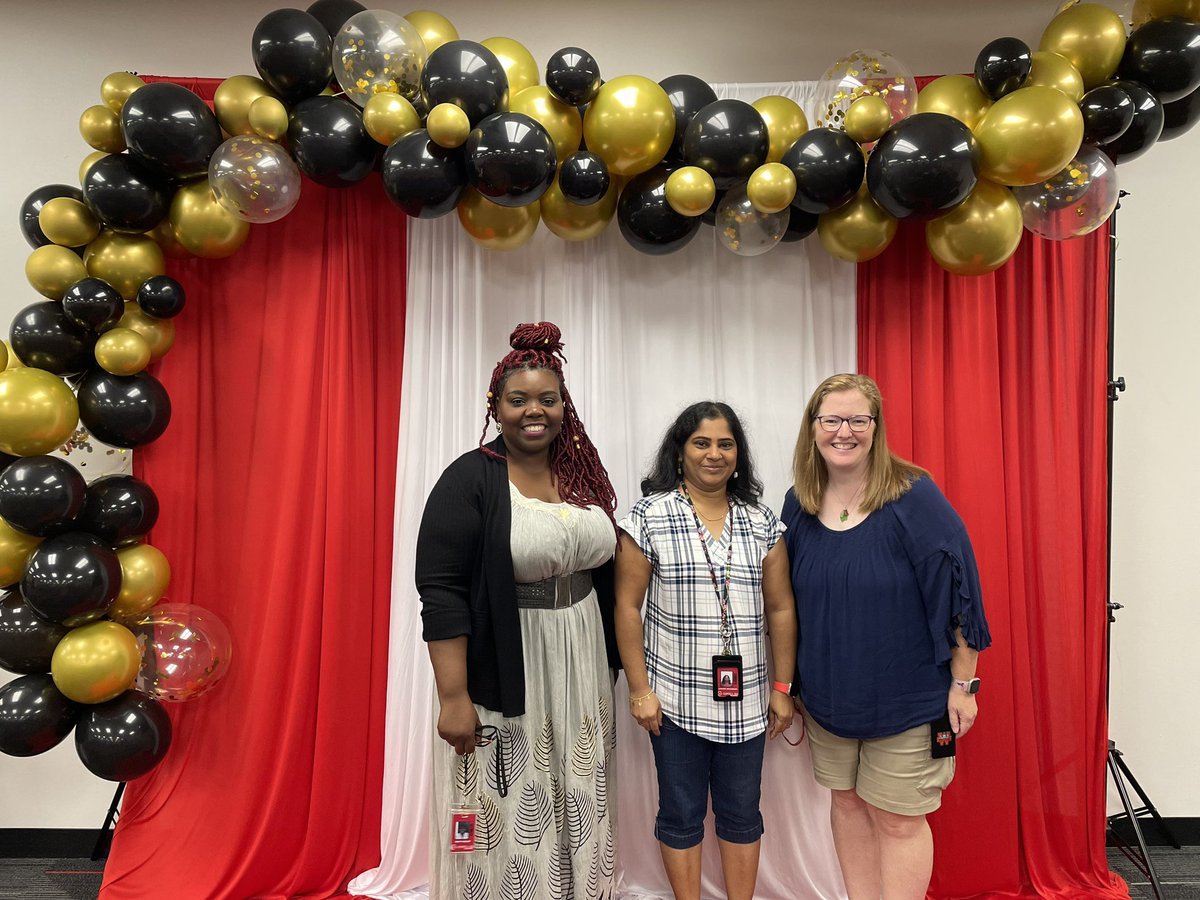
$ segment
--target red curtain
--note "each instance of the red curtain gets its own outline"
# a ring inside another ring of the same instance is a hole
[[[904,225],[886,253],[858,268],[859,369],[879,381],[884,398],[889,443],[895,451],[929,469],[965,520],[979,560],[994,644],[980,659],[980,721],[960,747],[958,772],[941,810],[931,817],[937,851],[930,896],[941,898],[1006,897],[1092,898],[1129,896],[1124,882],[1108,871],[1105,853],[1107,515],[1106,426],[1108,259],[1107,227],[1089,237],[1056,244],[1026,235],[1015,258],[990,277],[950,276],[926,252],[921,225]]]
[[[211,695],[170,707],[176,735],[168,757],[153,773],[129,785],[101,890],[103,898],[246,898],[325,897],[339,893],[351,876],[378,863],[394,491],[405,307],[405,222],[374,177],[363,185],[337,192],[305,180],[299,205],[283,222],[254,227],[246,245],[228,260],[189,260],[169,266],[188,292],[175,346],[156,371],[172,395],[173,417],[165,436],[136,455],[138,473],[156,489],[163,511],[151,539],[174,565],[168,600],[206,606],[226,621],[235,643],[231,670]],[[210,97],[215,82],[198,85]]]

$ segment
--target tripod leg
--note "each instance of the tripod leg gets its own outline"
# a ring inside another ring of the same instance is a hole
[[[125,782],[120,782],[117,787],[92,852],[90,859],[95,861],[106,857],[111,840],[111,828],[118,814],[118,807],[126,785]]]
[[[1129,783],[1140,799],[1146,812],[1150,814],[1170,843],[1176,849],[1181,849],[1181,845],[1160,814],[1148,797],[1128,767],[1119,751],[1116,751],[1116,764],[1120,769]]]
[[[1120,764],[1120,753],[1111,742],[1107,757],[1110,771],[1119,794],[1126,814],[1133,829],[1142,858],[1145,863],[1145,871],[1151,883],[1152,889],[1157,900],[1163,900],[1163,893],[1139,823],[1135,815],[1121,772],[1118,768]]]

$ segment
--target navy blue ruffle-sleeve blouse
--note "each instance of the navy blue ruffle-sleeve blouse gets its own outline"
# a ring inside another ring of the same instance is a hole
[[[902,498],[887,504],[850,530],[834,532],[801,508],[792,490],[787,493],[782,512],[798,616],[797,674],[800,694],[808,712],[824,729],[846,738],[867,739],[893,735],[943,716],[952,678],[949,666],[957,626],[972,649],[983,650],[992,642],[983,610],[978,569],[964,524],[930,477],[921,477]]]

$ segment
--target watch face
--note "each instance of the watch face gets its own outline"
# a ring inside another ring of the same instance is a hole
[[[967,692],[970,694],[975,694],[980,690],[980,678],[972,678],[967,684]]]

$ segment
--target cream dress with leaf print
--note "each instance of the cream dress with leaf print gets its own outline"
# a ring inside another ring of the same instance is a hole
[[[500,741],[461,758],[435,734],[430,900],[589,900],[614,897],[616,828],[613,765],[615,743],[612,686],[595,592],[565,610],[520,609],[526,684],[526,715],[513,718],[476,706],[482,723],[499,729]],[[516,581],[525,583],[594,568],[610,559],[615,549],[615,529],[599,507],[582,508],[525,498],[510,484],[512,503],[511,547]],[[466,805],[477,813],[475,852],[450,854],[450,810]],[[498,792],[495,754],[502,751],[508,790],[504,798]]]

